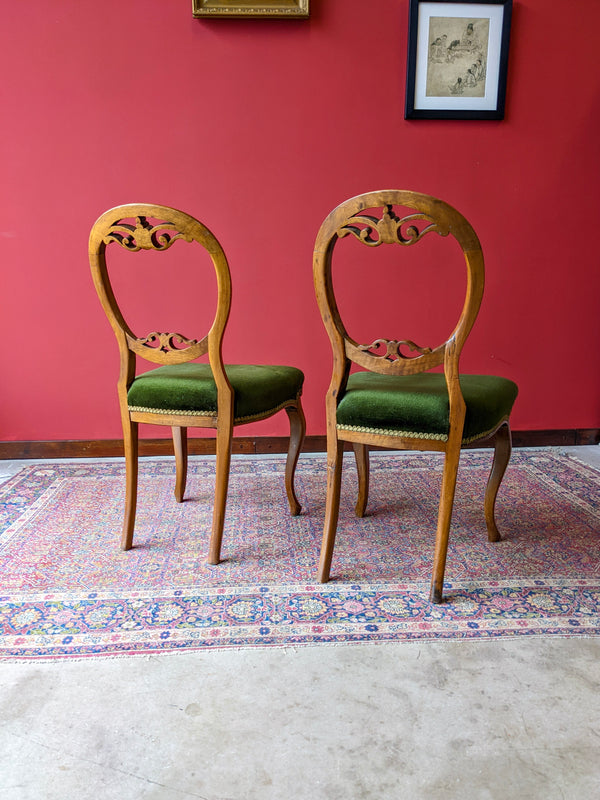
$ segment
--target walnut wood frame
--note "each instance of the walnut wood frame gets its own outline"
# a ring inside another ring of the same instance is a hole
[[[327,499],[318,577],[321,582],[329,581],[339,511],[344,442],[351,443],[355,451],[359,485],[356,513],[360,518],[366,512],[369,485],[368,446],[396,449],[442,451],[445,457],[435,545],[430,598],[433,603],[441,603],[449,534],[466,409],[459,381],[459,361],[461,350],[478,314],[484,287],[484,262],[480,243],[473,229],[464,217],[446,203],[426,195],[408,191],[386,190],[356,196],[343,203],[331,212],[322,225],[317,237],[314,251],[313,272],[317,301],[333,350],[333,371],[326,399],[327,433]],[[454,330],[447,341],[433,349],[421,348],[417,357],[404,357],[399,351],[398,342],[384,342],[395,350],[395,359],[369,352],[372,346],[361,346],[348,335],[339,313],[333,289],[332,260],[336,241],[351,233],[364,244],[375,246],[382,243],[412,245],[433,232],[443,236],[453,235],[463,251],[467,269],[467,290],[462,312]],[[337,406],[344,393],[353,361],[366,370],[389,375],[410,375],[443,366],[449,397],[449,429],[447,441],[340,429],[337,425]],[[494,443],[495,454],[485,496],[485,515],[489,541],[494,542],[501,538],[493,515],[498,489],[510,458],[511,440],[509,421],[506,417],[486,439],[471,445]],[[411,209],[414,213],[400,221],[390,210],[395,206]],[[415,220],[425,220],[426,228],[419,233]],[[385,210],[380,220],[371,216],[374,209]],[[373,241],[371,234],[376,227],[378,239]],[[358,229],[359,224],[373,226]]]
[[[125,550],[132,548],[136,509],[138,464],[138,424],[147,423],[171,427],[176,464],[175,499],[183,502],[186,484],[188,447],[187,427],[216,428],[216,475],[214,508],[208,560],[210,564],[219,564],[227,496],[234,418],[234,391],[227,377],[222,357],[222,342],[231,307],[231,277],[225,253],[214,235],[199,221],[181,211],[165,206],[146,204],[126,204],[107,211],[94,224],[89,239],[89,257],[95,288],[118,341],[120,353],[120,373],[117,387],[123,431],[126,466],[126,502],[121,547]],[[153,333],[139,339],[127,324],[120,310],[110,282],[106,261],[106,246],[117,244],[132,252],[142,249],[164,251],[180,240],[197,243],[209,253],[215,270],[217,285],[217,306],[213,323],[207,335],[200,339],[188,339],[176,333]],[[185,363],[206,355],[217,387],[217,412],[209,415],[129,410],[128,391],[135,378],[137,357],[162,365]],[[291,513],[296,516],[302,510],[294,489],[295,470],[305,434],[305,420],[300,397],[283,405],[290,422],[290,436],[285,475],[285,485]],[[251,421],[270,417],[276,412],[272,410]],[[149,219],[161,221],[156,226]],[[130,223],[131,218],[136,220],[135,226]]]
[[[262,18],[288,18],[305,19],[310,17],[309,0],[237,0],[233,2],[225,0],[192,0],[192,6],[193,16],[197,18],[216,18],[220,17],[237,18],[255,17]]]

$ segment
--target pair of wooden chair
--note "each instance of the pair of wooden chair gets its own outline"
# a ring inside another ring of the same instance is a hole
[[[327,396],[327,503],[318,577],[321,582],[328,582],[338,520],[344,442],[353,444],[359,480],[357,516],[365,514],[369,488],[368,446],[445,452],[430,600],[441,603],[444,571],[461,446],[495,441],[495,455],[485,497],[485,515],[490,542],[500,538],[494,517],[495,500],[511,451],[509,416],[518,388],[505,378],[459,374],[459,356],[481,305],[484,282],[484,263],[479,241],[471,226],[455,209],[432,197],[414,192],[389,190],[360,195],[338,206],[321,225],[314,252],[314,278],[317,300],[333,350],[333,373]],[[299,369],[287,366],[224,365],[221,348],[231,303],[231,281],[227,259],[218,241],[203,224],[186,214],[164,206],[133,204],[113,208],[100,217],[91,231],[89,254],[95,286],[119,343],[121,362],[118,390],[126,456],[126,505],[121,545],[126,550],[132,546],[136,507],[139,422],[171,426],[176,460],[176,501],[183,501],[187,468],[187,427],[216,428],[216,476],[214,508],[208,562],[219,563],[225,513],[233,429],[237,425],[266,418],[285,409],[291,422],[285,481],[291,514],[301,513],[294,487],[295,469],[306,430],[301,397],[304,376]],[[453,238],[460,246],[466,263],[467,289],[462,313],[449,338],[435,347],[419,347],[410,340],[378,339],[367,345],[355,341],[344,327],[333,288],[332,267],[334,251],[339,240],[350,237],[369,249],[385,245],[413,246],[433,235]],[[189,339],[178,333],[156,331],[139,338],[129,326],[117,302],[106,263],[106,248],[113,244],[130,251],[168,249],[180,241],[197,242],[211,257],[217,279],[217,303],[213,325],[203,338]],[[137,356],[160,366],[140,374],[135,371]],[[350,375],[353,363],[362,369]],[[196,360],[208,354],[208,364]]]

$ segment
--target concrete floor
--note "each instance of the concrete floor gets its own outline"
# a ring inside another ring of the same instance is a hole
[[[460,798],[464,800],[589,800],[600,797],[600,639],[532,637],[514,640],[379,644],[231,651],[41,664],[0,663],[0,799],[5,800],[126,800],[130,798],[229,800],[431,800]],[[571,448],[578,457],[600,467],[600,448]],[[11,474],[19,465],[5,462],[4,474]]]

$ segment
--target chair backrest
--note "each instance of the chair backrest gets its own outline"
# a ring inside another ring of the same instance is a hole
[[[90,265],[96,290],[118,340],[121,353],[121,382],[127,385],[132,382],[135,372],[135,355],[161,365],[178,364],[193,360],[207,354],[217,385],[228,386],[222,360],[222,340],[231,306],[231,281],[228,263],[222,248],[212,233],[199,221],[185,213],[166,206],[147,204],[127,204],[110,209],[101,216],[92,227],[89,242]],[[106,263],[106,248],[111,245],[117,245],[132,253],[142,250],[166,251],[173,246],[181,246],[181,242],[198,242],[210,256],[215,269],[217,285],[217,305],[214,320],[208,333],[202,339],[188,339],[180,333],[153,331],[142,337],[136,336],[127,323],[116,300]]]
[[[484,264],[480,243],[472,227],[462,215],[449,205],[433,197],[415,192],[398,190],[383,190],[360,195],[346,201],[333,210],[324,221],[317,236],[314,253],[314,280],[317,299],[323,320],[332,344],[334,357],[334,374],[331,385],[337,390],[344,389],[351,361],[372,372],[392,375],[415,374],[444,364],[447,380],[458,377],[458,357],[480,309],[484,285]],[[369,344],[360,344],[349,336],[340,315],[333,290],[332,263],[335,246],[339,239],[352,235],[363,246],[374,248],[386,244],[395,244],[404,247],[414,247],[425,237],[434,234],[455,237],[463,252],[467,269],[466,296],[460,317],[448,339],[432,348],[420,346],[409,340],[377,339]],[[408,210],[401,218],[395,208]]]

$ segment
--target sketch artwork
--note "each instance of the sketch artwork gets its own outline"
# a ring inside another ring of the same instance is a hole
[[[429,50],[427,56],[426,97],[449,97],[453,96],[478,97],[485,97],[486,70],[488,57],[489,30],[490,22],[489,18],[469,18],[431,17],[429,29]]]

